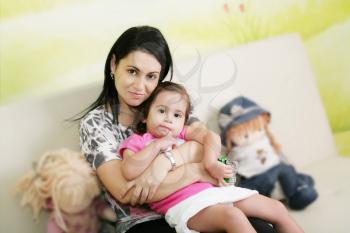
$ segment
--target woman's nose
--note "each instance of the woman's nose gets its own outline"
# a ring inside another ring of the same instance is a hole
[[[134,86],[138,91],[142,91],[144,88],[144,79],[142,77],[138,77],[134,79]]]

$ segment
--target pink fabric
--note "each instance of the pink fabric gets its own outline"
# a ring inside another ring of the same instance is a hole
[[[128,149],[134,152],[135,153],[142,150],[145,146],[145,142],[146,142],[144,137],[138,134],[132,134],[132,135],[122,142],[119,148],[119,154],[123,159],[124,155],[123,154],[125,149]]]
[[[47,233],[62,233],[67,232],[72,233],[70,232],[79,233],[97,233],[99,229],[99,217],[105,217],[103,211],[108,207],[105,202],[101,199],[97,199],[99,198],[93,200],[91,204],[85,209],[77,213],[72,214],[61,211],[62,217],[68,231],[64,231],[58,224],[55,217],[53,210],[52,200],[50,199],[46,200],[47,210],[51,211],[50,216],[48,220],[47,227]]]
[[[169,209],[177,204],[182,201],[206,189],[213,187],[213,185],[209,183],[198,182],[187,186],[173,193],[167,197],[157,202],[150,203],[150,207],[154,210],[165,215],[168,210]]]
[[[64,232],[58,225],[55,220],[54,216],[52,215],[50,215],[47,225],[47,233],[64,233]]]
[[[157,202],[150,203],[150,207],[154,210],[160,213],[165,214],[167,210],[183,200],[187,199],[189,197],[206,189],[213,187],[211,184],[207,183],[198,182],[187,186],[177,191],[165,198]],[[151,141],[155,139],[150,133],[146,133],[143,135],[134,134],[124,140],[119,149],[119,153],[123,158],[123,153],[126,148],[136,153],[141,150]],[[179,139],[185,140],[186,129],[185,126],[177,137]]]
[[[149,133],[144,133],[146,134],[140,135],[135,133],[122,142],[121,146],[119,148],[119,153],[122,158],[123,158],[123,153],[125,149],[128,149],[136,153],[142,150],[147,144],[148,143],[157,138],[154,137],[154,136]],[[176,138],[179,139],[185,140],[186,128],[184,127],[180,133]]]

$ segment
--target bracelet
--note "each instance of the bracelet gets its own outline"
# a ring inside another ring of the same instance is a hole
[[[175,170],[176,166],[176,162],[173,156],[173,153],[170,151],[164,151],[163,154],[166,158],[168,158],[171,164],[171,168],[170,171],[171,171]]]

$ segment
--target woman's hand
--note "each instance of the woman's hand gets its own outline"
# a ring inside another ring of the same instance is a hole
[[[123,177],[121,166],[122,168],[122,161],[120,160],[112,160],[102,164],[102,165],[98,167],[96,171],[97,175],[97,176],[102,183],[105,188],[109,191],[115,199],[124,204],[126,204],[130,203],[130,198],[129,191],[131,187],[129,188],[128,185],[129,182]]]
[[[159,169],[159,172],[155,173],[156,172],[151,169],[147,169],[143,174],[134,180],[129,182],[127,186],[127,189],[134,188],[130,201],[130,204],[133,205],[139,204],[141,205],[150,201],[153,197],[162,181],[163,181],[168,173],[163,169]]]
[[[141,204],[139,205],[149,202],[154,196],[159,186],[164,180],[168,174],[169,170],[171,169],[171,165],[166,157],[165,158],[161,153],[148,168],[138,177],[127,184],[127,191],[134,187],[130,201],[131,205]]]

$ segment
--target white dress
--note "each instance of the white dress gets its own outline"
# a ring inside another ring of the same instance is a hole
[[[191,230],[187,227],[187,223],[189,219],[205,208],[217,204],[226,204],[233,205],[233,203],[247,198],[258,193],[257,191],[238,187],[231,185],[232,186],[218,187],[213,187],[202,191],[182,201],[168,210],[165,216],[165,218],[169,225],[175,228],[177,233],[197,233],[197,231]]]

